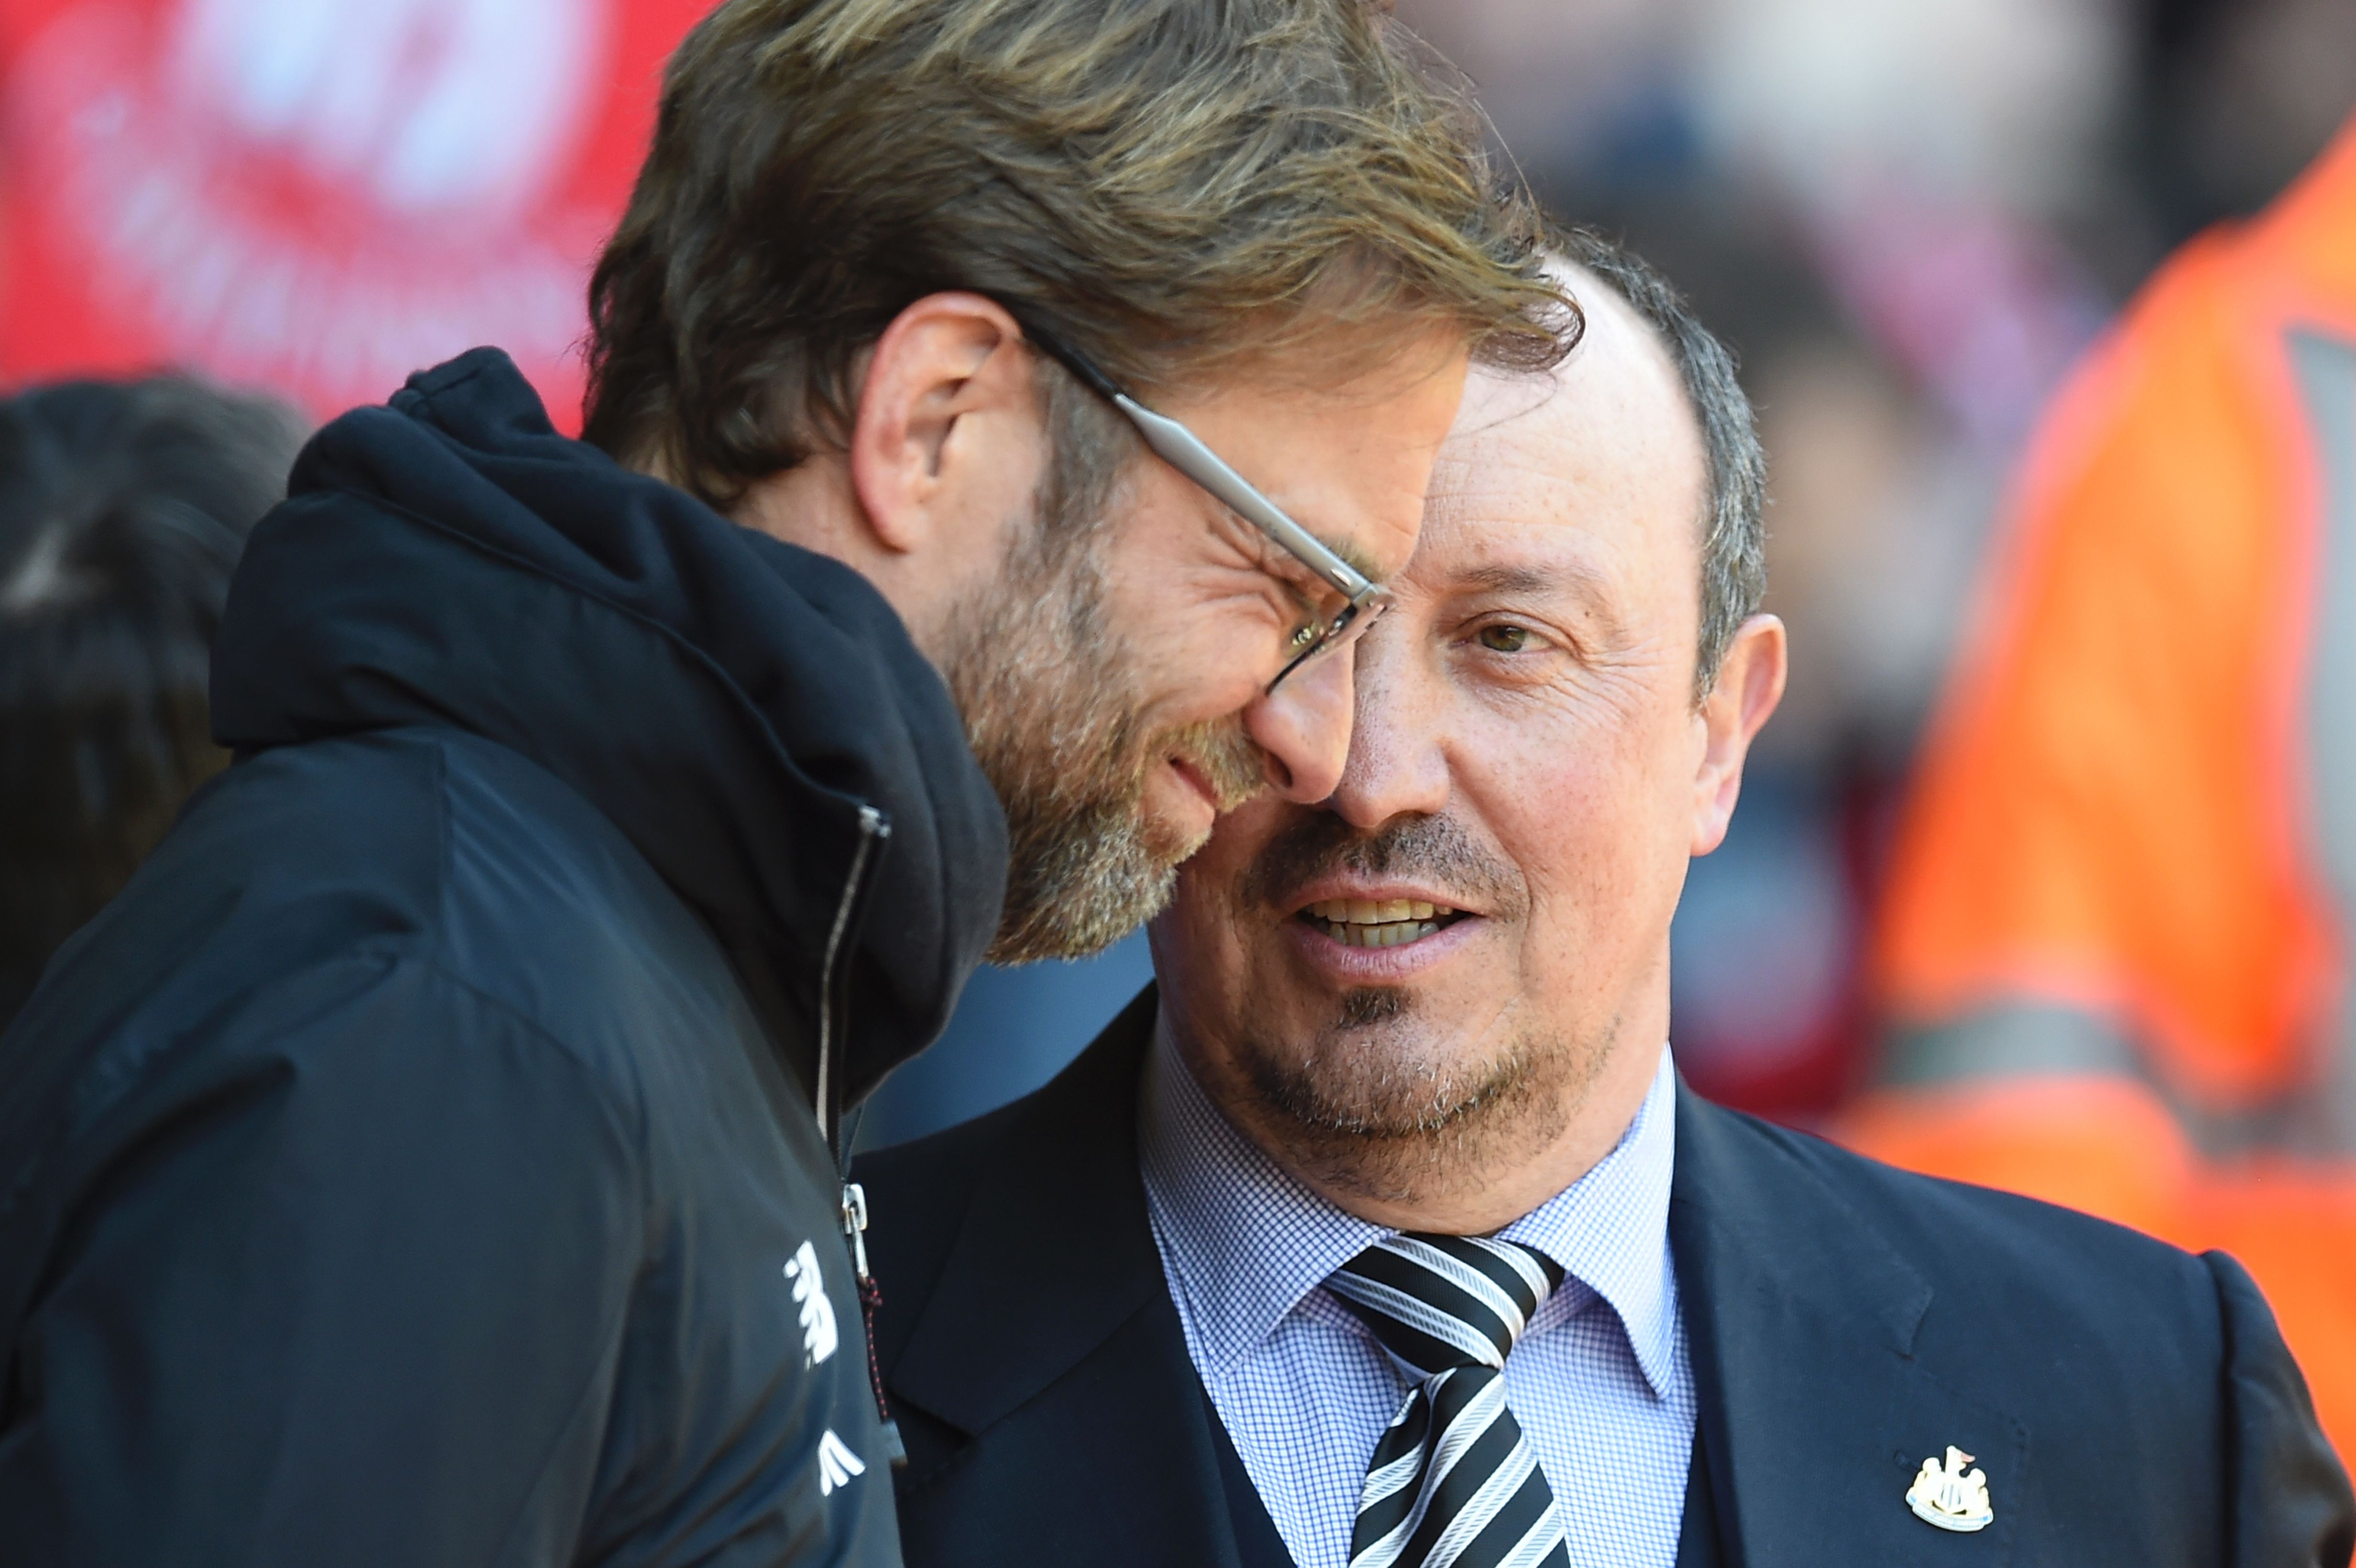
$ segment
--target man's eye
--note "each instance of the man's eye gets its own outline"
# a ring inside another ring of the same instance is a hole
[[[1482,628],[1476,635],[1477,640],[1483,648],[1494,652],[1510,654],[1526,651],[1532,638],[1528,628],[1512,624],[1495,624]]]

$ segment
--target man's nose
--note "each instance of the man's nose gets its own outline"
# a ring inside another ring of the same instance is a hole
[[[1344,770],[1324,802],[1326,808],[1367,833],[1398,816],[1436,815],[1447,807],[1451,789],[1451,770],[1440,723],[1445,711],[1443,696],[1397,647],[1368,649],[1374,636],[1360,645],[1362,655],[1355,677],[1355,722]]]
[[[1346,649],[1294,673],[1271,693],[1264,693],[1244,709],[1243,720],[1248,733],[1261,749],[1269,784],[1283,799],[1312,805],[1331,795],[1342,775],[1350,746],[1354,712],[1352,670],[1355,649]]]

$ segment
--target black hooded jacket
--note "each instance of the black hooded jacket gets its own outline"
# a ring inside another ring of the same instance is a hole
[[[851,1103],[937,1033],[994,926],[1005,873],[1004,824],[942,685],[884,600],[851,569],[735,527],[686,496],[558,435],[507,357],[480,349],[326,427],[297,462],[287,501],[254,531],[215,652],[214,727],[240,760],[203,793],[125,892],[62,951],[0,1046],[0,1550],[7,1563],[897,1563],[889,1483],[829,1146],[812,1105]]]

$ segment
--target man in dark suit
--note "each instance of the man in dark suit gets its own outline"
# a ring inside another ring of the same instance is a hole
[[[1510,1564],[2347,1564],[2356,1510],[2265,1303],[2230,1257],[2195,1257],[2067,1211],[1901,1173],[1695,1100],[1667,1058],[1667,932],[1687,860],[1723,837],[1748,743],[1781,696],[1783,629],[1762,614],[1761,460],[1728,359],[1654,275],[1601,243],[1573,238],[1567,281],[1586,306],[1590,336],[1553,376],[1475,378],[1436,475],[1423,537],[1394,609],[1360,645],[1355,735],[1341,785],[1317,806],[1264,798],[1226,818],[1151,930],[1158,981],[1047,1089],[991,1116],[864,1161],[881,1306],[874,1347],[909,1453],[896,1495],[911,1568],[1119,1563],[1133,1568],[1505,1568]]]

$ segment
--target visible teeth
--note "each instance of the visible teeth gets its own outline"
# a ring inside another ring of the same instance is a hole
[[[1375,924],[1408,921],[1426,921],[1455,912],[1449,907],[1418,900],[1399,900],[1377,901],[1336,899],[1318,901],[1310,905],[1307,912],[1319,919],[1336,923]]]
[[[1327,934],[1344,944],[1364,947],[1388,947],[1408,944],[1435,933],[1440,928],[1436,922],[1411,922],[1357,923],[1327,921],[1323,923]]]

